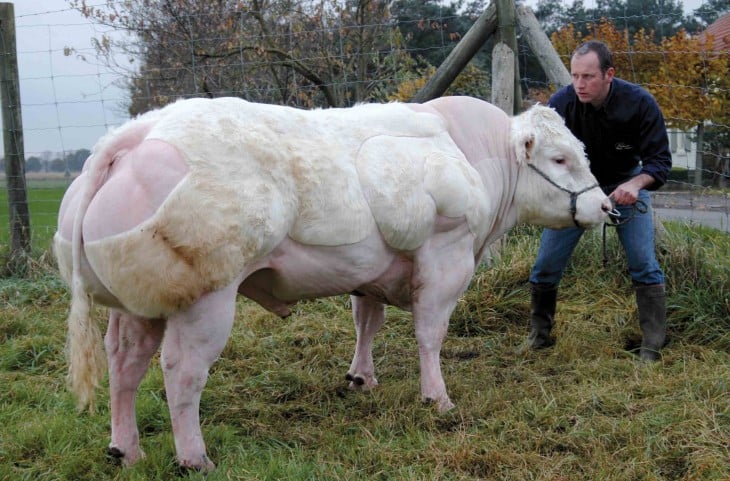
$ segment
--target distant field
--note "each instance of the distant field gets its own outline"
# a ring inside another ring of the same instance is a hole
[[[53,235],[56,229],[58,211],[63,194],[72,179],[67,179],[60,175],[47,175],[41,176],[29,174],[27,178],[28,199],[32,233],[31,241],[34,250],[42,251],[48,249]],[[7,185],[3,176],[0,182],[0,247],[8,245],[10,237],[9,226],[8,199]]]

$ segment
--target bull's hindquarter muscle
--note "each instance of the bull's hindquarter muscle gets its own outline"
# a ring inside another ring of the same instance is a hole
[[[440,370],[439,353],[451,312],[469,282],[485,248],[519,221],[559,228],[579,223],[588,226],[602,221],[610,204],[598,188],[578,196],[575,215],[556,206],[568,204],[568,191],[580,191],[594,182],[580,144],[553,111],[539,105],[512,119],[487,102],[465,97],[449,97],[422,104],[360,105],[349,109],[305,110],[246,102],[239,99],[188,99],[142,115],[100,139],[81,173],[63,198],[54,248],[62,276],[72,286],[72,308],[69,317],[69,377],[82,405],[91,403],[100,375],[99,335],[87,313],[92,300],[111,308],[105,340],[111,392],[112,422],[111,450],[129,464],[142,457],[134,414],[134,394],[153,354],[162,346],[162,364],[178,459],[183,466],[211,469],[200,430],[198,406],[209,368],[223,349],[233,322],[236,295],[245,295],[279,316],[287,316],[296,300],[351,293],[357,340],[348,378],[353,388],[367,389],[376,386],[371,343],[383,321],[386,303],[412,311],[421,364],[421,395],[445,411],[452,407]],[[537,166],[559,189],[525,167]]]

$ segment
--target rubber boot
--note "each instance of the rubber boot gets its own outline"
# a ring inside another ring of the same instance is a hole
[[[656,361],[660,359],[660,349],[665,346],[666,334],[666,297],[664,284],[655,284],[653,285],[636,285],[635,289],[638,312],[639,322],[642,333],[642,342],[640,350],[640,358],[644,361]]]
[[[535,350],[549,347],[553,345],[554,341],[550,335],[553,325],[553,321],[556,309],[557,293],[557,285],[545,284],[537,284],[533,283],[531,286],[531,319],[530,317],[531,330],[527,338],[517,351],[518,353],[522,353],[530,349]]]

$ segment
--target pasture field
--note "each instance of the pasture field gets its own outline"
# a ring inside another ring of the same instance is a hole
[[[49,249],[54,234],[56,230],[58,210],[64,193],[71,180],[59,175],[44,174],[43,176],[27,175],[27,192],[31,223],[31,230],[32,234],[31,243],[33,249],[37,254]],[[1,180],[3,186],[0,190],[0,246],[7,246],[9,242],[9,234],[8,194],[5,182],[4,176]]]
[[[49,261],[39,261],[30,279],[0,279],[0,480],[163,480],[180,479],[235,480],[512,480],[728,481],[730,470],[730,236],[716,231],[668,223],[659,243],[660,260],[668,275],[670,343],[661,362],[645,366],[623,347],[638,331],[635,304],[614,232],[608,232],[609,266],[602,268],[600,230],[588,233],[579,246],[559,294],[555,347],[518,356],[514,351],[526,335],[529,297],[526,279],[538,245],[537,229],[515,228],[492,267],[481,267],[454,314],[442,353],[443,374],[456,408],[443,415],[420,402],[417,349],[410,315],[392,308],[373,350],[380,387],[368,393],[349,392],[344,379],[354,348],[354,333],[346,296],[301,303],[290,318],[281,320],[247,300],[239,300],[233,334],[219,361],[214,365],[201,404],[201,418],[210,456],[218,467],[212,474],[180,473],[174,462],[174,450],[160,369],[156,358],[139,391],[137,415],[145,459],[130,469],[117,466],[104,455],[110,434],[107,387],[100,388],[97,412],[78,412],[65,384],[64,337],[69,295]],[[96,310],[101,322],[105,312]]]

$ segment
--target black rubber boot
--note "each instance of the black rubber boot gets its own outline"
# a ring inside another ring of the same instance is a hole
[[[644,361],[656,361],[660,359],[660,349],[665,346],[666,334],[666,297],[664,284],[655,284],[653,285],[636,285],[635,289],[638,312],[639,322],[642,333],[642,342],[640,350],[640,358]]]
[[[553,321],[556,309],[557,293],[557,285],[547,284],[533,284],[531,286],[531,315],[530,320],[531,330],[526,340],[518,350],[518,354],[530,349],[535,350],[549,347],[553,345],[554,341],[550,335],[553,325]]]

